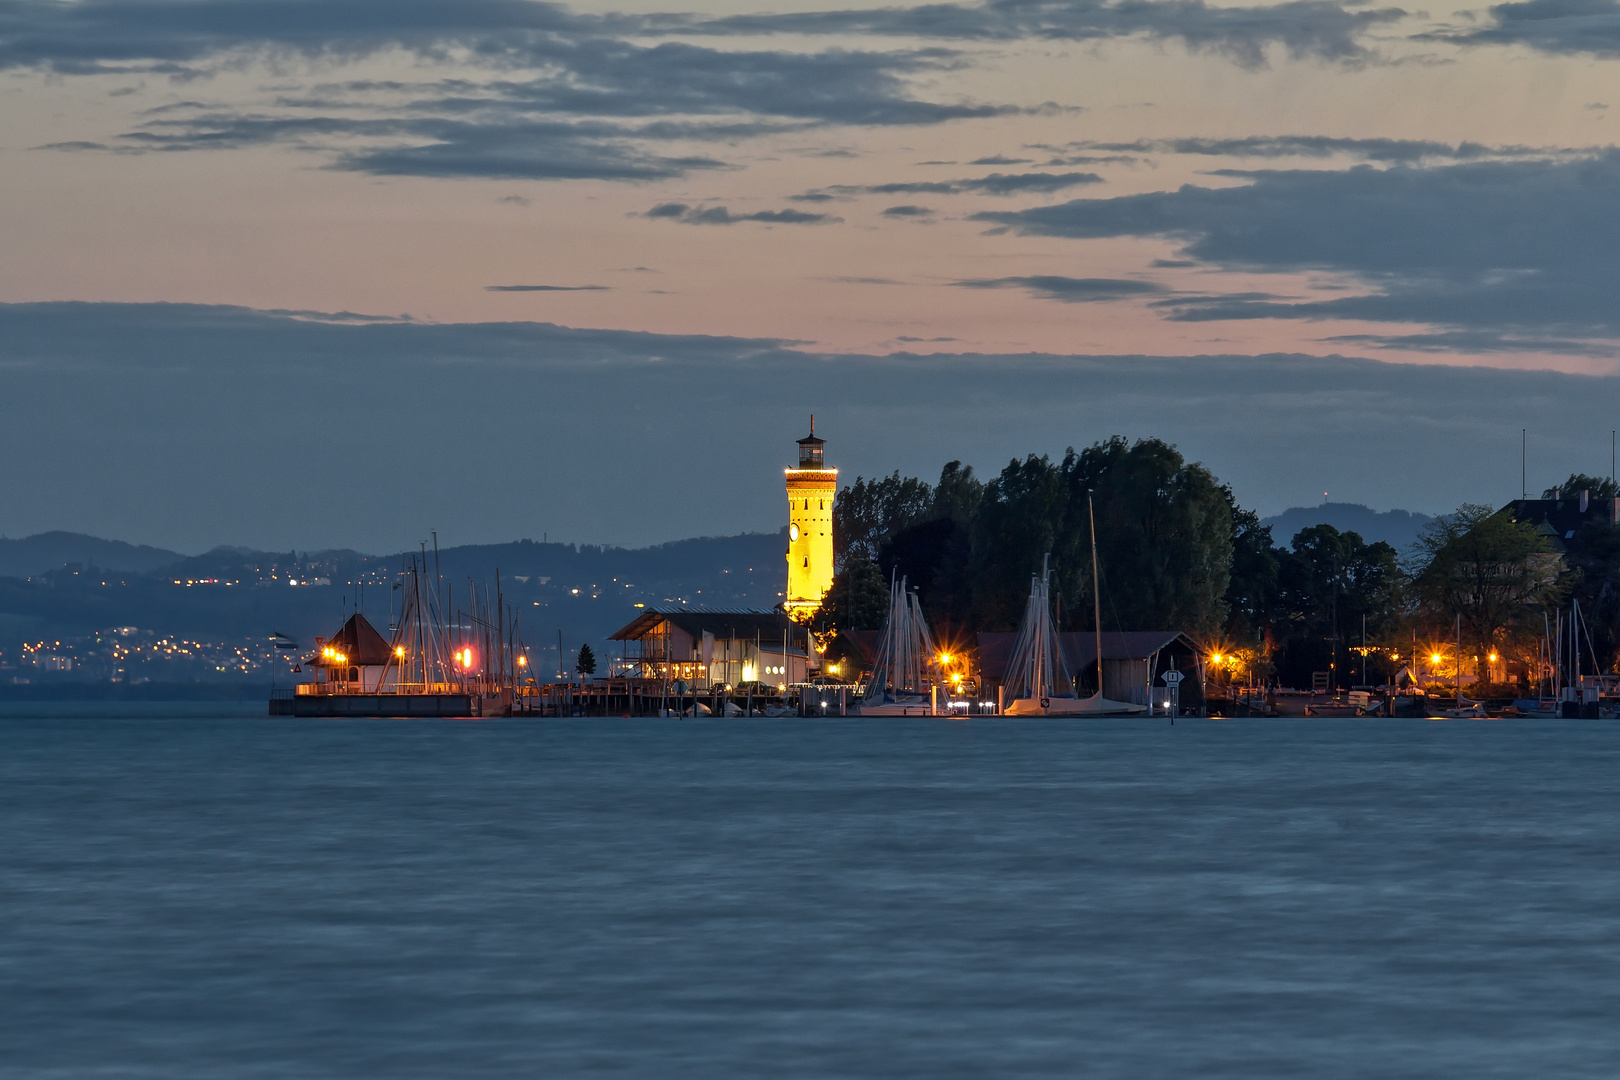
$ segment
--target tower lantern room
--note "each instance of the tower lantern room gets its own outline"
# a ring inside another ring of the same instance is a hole
[[[798,441],[798,467],[785,470],[789,510],[788,579],[783,609],[795,619],[806,620],[818,609],[823,598],[831,587],[833,573],[832,511],[837,491],[837,469],[825,467],[824,441],[815,435],[813,414],[810,435]]]

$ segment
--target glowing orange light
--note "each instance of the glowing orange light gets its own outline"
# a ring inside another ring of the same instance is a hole
[[[405,651],[404,647],[400,646],[395,648],[394,652],[397,657],[405,657]]]
[[[1498,661],[1498,654],[1491,652],[1488,657],[1489,662],[1493,663]]]
[[[1443,659],[1442,655],[1438,653],[1433,653],[1430,658],[1432,664],[1440,664]]]
[[[520,655],[517,659],[517,664],[520,666],[527,666],[528,662],[526,656]]]

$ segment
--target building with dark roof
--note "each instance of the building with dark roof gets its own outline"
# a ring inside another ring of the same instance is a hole
[[[362,614],[356,613],[329,639],[316,637],[316,650],[304,663],[315,672],[318,691],[327,687],[336,692],[377,692],[395,655],[393,648]]]
[[[782,687],[805,682],[818,664],[808,631],[781,612],[660,611],[649,609],[608,638],[623,643],[623,654],[615,661],[630,678],[665,680],[679,679],[701,689],[755,682]]]
[[[1143,705],[1152,703],[1151,690],[1163,690],[1162,674],[1172,668],[1186,674],[1180,685],[1180,702],[1183,706],[1200,704],[1204,696],[1204,652],[1190,636],[1180,631],[1105,631],[1101,633],[1103,696],[1111,700]],[[992,684],[1002,683],[1018,634],[1007,632],[980,632],[978,636],[980,670],[983,678]],[[1090,631],[1057,633],[1065,664],[1078,680],[1088,680],[1097,667],[1096,635]]]
[[[1580,530],[1589,523],[1620,524],[1620,498],[1591,499],[1585,491],[1552,499],[1523,499],[1511,501],[1498,512],[1511,515],[1515,521],[1532,523],[1539,533],[1547,537],[1556,551],[1565,555],[1577,544]]]

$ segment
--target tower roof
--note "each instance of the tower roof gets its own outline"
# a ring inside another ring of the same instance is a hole
[[[803,446],[824,446],[825,440],[819,438],[815,435],[814,426],[814,415],[812,414],[810,420],[810,433],[807,437],[797,440],[798,445]]]

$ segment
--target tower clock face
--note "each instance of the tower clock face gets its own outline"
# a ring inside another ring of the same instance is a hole
[[[795,524],[790,526],[790,540],[795,542],[799,539],[800,533],[798,526]]]

